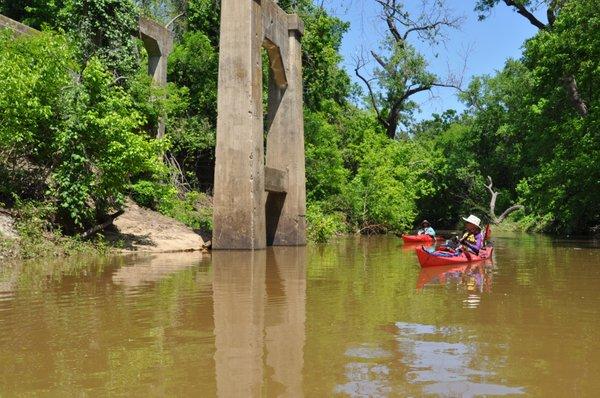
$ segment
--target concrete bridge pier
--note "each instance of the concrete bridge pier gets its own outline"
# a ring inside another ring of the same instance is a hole
[[[167,28],[152,20],[144,17],[139,18],[139,34],[148,55],[148,74],[153,77],[153,82],[159,86],[166,86],[167,82],[167,63],[168,57],[173,48],[173,34]],[[157,131],[157,138],[164,138],[165,130],[165,120],[161,117],[158,122]]]
[[[296,15],[288,15],[272,0],[222,0],[221,8],[220,60],[215,180],[213,249],[262,249],[269,245],[305,245],[305,182],[301,58],[300,40],[303,29],[301,20]],[[262,62],[261,51],[263,47],[268,51],[270,64],[269,105],[267,124],[267,156],[265,156],[262,91]]]
[[[277,80],[274,76],[269,79],[269,104],[266,164],[273,169],[284,170],[287,174],[287,190],[285,194],[268,192],[265,208],[267,220],[267,244],[277,246],[296,246],[306,244],[306,222],[305,218],[306,206],[304,138],[303,109],[301,37],[303,33],[303,22],[295,15],[288,15],[288,42],[286,58],[284,63],[287,79],[287,86],[283,88],[277,85]],[[272,68],[270,75],[274,75]]]

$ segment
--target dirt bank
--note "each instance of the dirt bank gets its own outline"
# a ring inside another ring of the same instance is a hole
[[[126,207],[124,214],[115,219],[114,226],[107,230],[105,234],[108,241],[112,243],[122,251],[131,252],[170,253],[174,252],[197,251],[201,250],[204,244],[202,237],[184,224],[154,211],[142,208],[129,200]]]

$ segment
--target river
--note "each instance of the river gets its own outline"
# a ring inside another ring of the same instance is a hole
[[[404,246],[396,237],[345,238],[328,245],[303,248],[274,248],[258,252],[214,252],[210,255],[175,254],[105,259],[72,259],[67,263],[35,263],[0,269],[0,397],[31,395],[58,396],[210,396],[231,397],[270,396],[311,397],[346,396],[358,397],[417,396],[467,397],[484,395],[501,396],[596,396],[600,388],[600,263],[600,245],[595,241],[555,240],[541,236],[506,234],[496,236],[493,260],[466,268],[420,270],[413,247]]]

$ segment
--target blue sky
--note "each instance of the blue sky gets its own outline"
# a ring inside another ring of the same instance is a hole
[[[536,34],[536,28],[532,26],[522,17],[502,4],[495,8],[489,18],[479,22],[477,14],[473,11],[475,0],[447,0],[448,5],[454,13],[465,18],[460,30],[446,31],[447,39],[445,43],[432,49],[428,46],[413,42],[425,55],[430,65],[430,70],[441,77],[448,76],[448,72],[461,74],[464,67],[465,52],[468,54],[464,82],[465,87],[473,75],[491,74],[502,68],[507,58],[519,58],[523,41]],[[354,57],[363,49],[377,48],[379,40],[385,32],[385,26],[378,17],[380,9],[373,0],[324,0],[325,7],[334,15],[351,24],[350,30],[345,36],[342,51],[344,58],[344,66],[354,79]],[[419,120],[428,118],[433,113],[440,113],[449,108],[463,109],[453,89],[436,89],[432,95],[424,93],[415,98],[421,105],[421,113],[414,116]],[[406,0],[407,7],[417,7],[422,0]]]

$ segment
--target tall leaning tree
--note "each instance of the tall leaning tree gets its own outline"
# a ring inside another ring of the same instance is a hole
[[[556,20],[559,15],[562,8],[570,1],[578,1],[576,0],[477,0],[475,9],[479,14],[479,19],[485,19],[493,8],[501,3],[513,9],[530,23],[541,31],[552,32]],[[588,107],[579,90],[575,76],[571,71],[565,71],[561,79],[560,83],[564,88],[567,95],[572,105],[581,117],[586,117],[588,114]],[[541,13],[545,14],[545,21],[538,15]]]
[[[392,139],[396,137],[400,126],[419,105],[413,100],[417,94],[429,91],[436,87],[460,88],[460,83],[455,77],[443,80],[427,70],[428,64],[424,56],[410,42],[416,40],[434,45],[445,39],[445,30],[458,28],[463,19],[453,15],[444,4],[444,0],[422,0],[419,15],[412,15],[406,8],[403,0],[373,0],[381,9],[381,15],[386,31],[379,50],[371,49],[368,54],[357,57],[355,64],[355,74],[366,86],[368,102],[375,112],[379,122],[385,129],[388,137]],[[374,62],[375,67],[370,70],[369,66]]]

